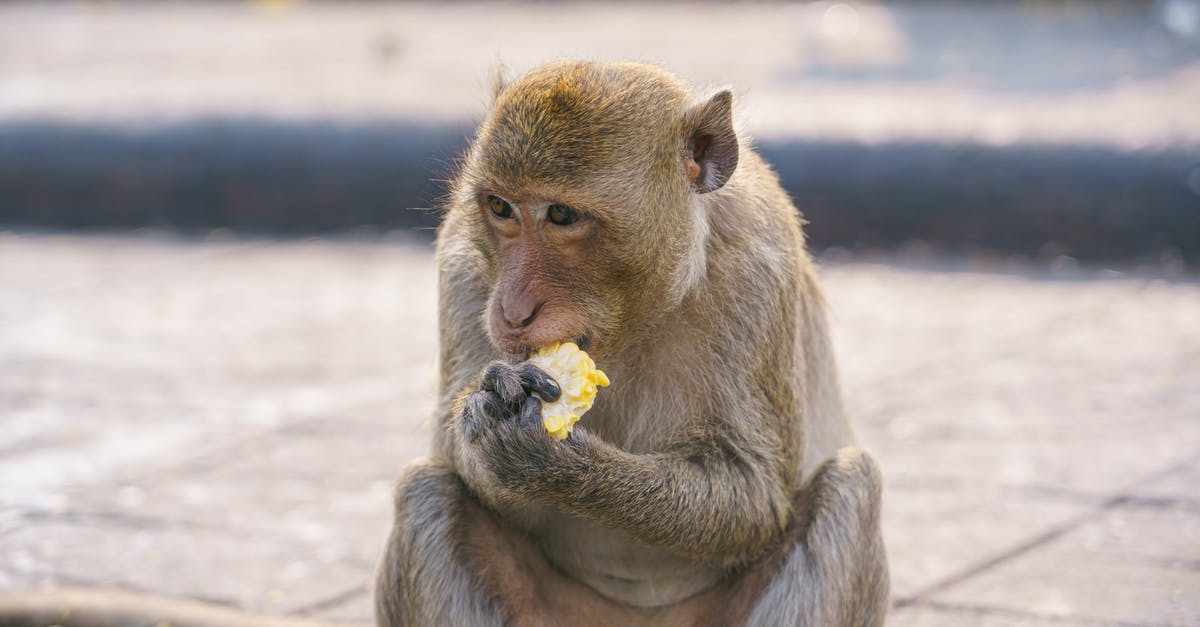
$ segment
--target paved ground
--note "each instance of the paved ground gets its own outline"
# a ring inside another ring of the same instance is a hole
[[[429,248],[412,242],[236,241],[182,242],[159,237],[0,236],[0,589],[46,584],[111,585],[198,598],[263,611],[361,621],[370,618],[368,582],[390,521],[389,482],[405,461],[426,451],[434,375],[434,284]],[[893,625],[1196,625],[1200,618],[1200,284],[1125,277],[1112,272],[1007,273],[841,261],[824,267],[845,388],[862,438],[882,459],[887,477],[885,519],[896,601]]]

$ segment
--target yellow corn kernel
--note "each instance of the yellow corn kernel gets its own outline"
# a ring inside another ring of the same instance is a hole
[[[593,405],[598,387],[607,387],[610,382],[605,373],[596,368],[594,361],[573,342],[551,344],[543,347],[527,361],[546,373],[558,383],[562,393],[557,401],[542,403],[542,423],[550,434],[559,440],[565,439],[575,423]]]

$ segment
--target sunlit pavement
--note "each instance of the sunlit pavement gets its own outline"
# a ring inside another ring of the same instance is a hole
[[[410,242],[295,240],[180,241],[157,237],[7,236],[0,238],[0,589],[46,584],[109,585],[198,598],[259,610],[359,621],[370,620],[369,580],[390,521],[389,483],[406,461],[427,451],[435,377],[435,292],[430,249]],[[823,272],[847,399],[862,441],[877,453],[887,474],[885,529],[892,565],[895,625],[1195,625],[1200,619],[1200,324],[1200,285],[1084,270],[1064,275],[979,272],[926,265],[920,268],[857,262],[828,263]]]

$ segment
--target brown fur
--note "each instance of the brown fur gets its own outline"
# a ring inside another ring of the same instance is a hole
[[[733,132],[730,91],[697,101],[684,83],[652,65],[565,62],[546,65],[509,84],[496,81],[497,97],[455,179],[439,236],[441,393],[434,457],[409,468],[397,487],[395,528],[377,582],[379,624],[680,624],[877,625],[886,611],[887,571],[878,522],[880,478],[872,458],[855,446],[843,413],[815,269],[805,251],[800,218],[768,165]],[[537,411],[548,392],[516,364],[529,351],[548,342],[578,338],[591,342],[587,350],[614,381],[565,442],[554,441],[541,429]],[[569,206],[579,219],[558,224],[548,218],[551,205]]]

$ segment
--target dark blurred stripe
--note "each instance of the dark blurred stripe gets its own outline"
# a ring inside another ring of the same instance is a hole
[[[1122,259],[1156,256],[1173,247],[1194,262],[1200,254],[1200,149],[1162,149],[1131,151],[1089,146],[947,144],[927,142],[896,143],[873,146],[849,143],[763,142],[762,153],[772,161],[810,223],[807,229],[815,245],[892,246],[915,238],[954,253],[976,248],[1035,255],[1048,244],[1056,253],[1089,259]]]
[[[0,226],[7,228],[106,229],[150,226],[195,231],[223,228],[260,234],[297,235],[370,225],[385,229],[428,228],[437,224],[437,212],[412,209],[433,207],[444,188],[432,180],[447,178],[471,131],[468,127],[393,123],[345,124],[242,120],[218,120],[136,129],[37,122],[0,124]],[[810,223],[809,232],[815,246],[888,247],[917,239],[947,251],[983,249],[1032,255],[1051,242],[1054,250],[1085,259],[1151,258],[1172,247],[1191,261],[1200,256],[1200,149],[1124,150],[1103,147],[1030,145],[996,146],[915,142],[866,145],[848,142],[761,141],[758,147],[775,166]]]

